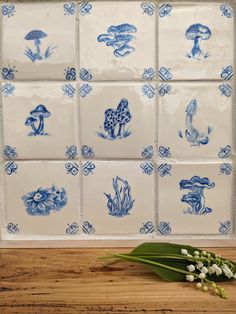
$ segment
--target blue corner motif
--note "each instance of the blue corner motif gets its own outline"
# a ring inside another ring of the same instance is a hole
[[[220,165],[220,174],[225,175],[231,175],[233,169],[231,164],[229,163],[224,163]]]
[[[50,135],[44,130],[44,119],[45,119],[51,116],[51,114],[43,104],[39,104],[35,109],[30,112],[30,116],[28,117],[27,118],[25,122],[25,126],[29,127],[31,130],[28,136],[46,136]]]
[[[108,213],[113,216],[117,217],[121,217],[131,214],[129,213],[133,206],[135,200],[132,200],[131,192],[131,188],[127,181],[117,176],[116,177],[112,179],[113,186],[114,192],[114,197],[111,196],[111,194],[104,193],[107,198],[107,203]]]
[[[143,234],[150,234],[154,232],[155,231],[155,227],[153,223],[154,222],[148,221],[145,223],[143,223],[141,228],[140,229],[140,233]]]
[[[7,17],[9,18],[13,16],[14,16],[15,11],[16,13],[15,8],[16,7],[12,4],[6,4],[2,5],[2,15]]]
[[[233,68],[232,66],[228,66],[226,67],[222,67],[221,78],[224,80],[230,80],[233,76]]]
[[[7,228],[7,232],[10,234],[14,234],[14,235],[19,233],[20,231],[18,227],[18,224],[10,223],[8,223]]]
[[[154,151],[153,146],[149,146],[145,148],[144,148],[141,154],[142,157],[146,159],[151,159],[153,157],[154,153]]]
[[[92,12],[90,12],[92,8],[92,4],[86,1],[82,1],[81,3],[80,1],[79,8],[80,15],[84,16],[91,13]]]
[[[186,113],[185,123],[186,129],[184,134],[187,140],[191,145],[192,146],[197,146],[204,145],[208,144],[209,140],[209,136],[208,135],[212,132],[213,128],[209,126],[208,125],[207,132],[201,132],[196,129],[193,125],[193,118],[195,115],[196,117],[198,104],[196,99],[194,99],[190,101],[190,102],[187,106],[185,111]],[[179,131],[178,134],[180,138],[184,138],[183,137],[182,131]]]
[[[224,16],[228,18],[232,18],[233,16],[233,10],[230,6],[229,4],[222,4],[220,5],[221,15]]]
[[[93,171],[96,167],[94,163],[91,162],[93,161],[88,161],[83,165],[82,170],[83,175],[88,176],[89,174],[93,174]]]
[[[13,80],[15,76],[15,74],[17,71],[15,67],[15,66],[8,65],[10,66],[6,67],[3,67],[2,70],[2,78],[5,80]]]
[[[94,158],[95,156],[94,150],[93,147],[90,147],[86,145],[83,145],[81,149],[81,153],[84,158]]]
[[[86,97],[92,90],[92,86],[88,84],[84,84],[80,87],[79,92],[80,96],[82,97]]]
[[[82,229],[85,234],[92,234],[96,231],[95,230],[92,224],[91,225],[88,221],[84,221]]]
[[[219,222],[219,233],[223,234],[224,235],[225,235],[231,232],[231,223],[228,219],[227,221],[221,222]]]
[[[221,96],[223,95],[227,97],[230,97],[232,93],[232,88],[229,84],[225,83],[226,84],[221,84],[219,87],[220,93],[221,91]]]
[[[71,67],[67,67],[64,71],[64,75],[66,80],[72,81],[76,80],[76,69],[73,67],[69,68]]]
[[[208,26],[206,26],[198,23],[192,25],[186,30],[185,37],[188,40],[192,40],[194,44],[192,49],[191,52],[186,54],[187,57],[195,59],[200,60],[207,58],[210,56],[210,52],[204,52],[201,48],[201,42],[204,40],[209,40],[211,36],[211,32]]]
[[[12,96],[14,95],[15,87],[14,85],[10,83],[7,83],[3,85],[1,89],[2,93],[3,96],[5,97]]]
[[[135,48],[130,46],[129,45],[130,42],[136,39],[131,33],[135,33],[137,32],[137,28],[133,25],[126,23],[115,26],[113,25],[107,29],[107,34],[102,34],[97,37],[97,41],[100,42],[105,42],[106,46],[110,46],[113,47],[114,51],[113,53],[115,57],[123,57],[127,56],[135,51]]]
[[[150,84],[146,84],[142,86],[142,89],[143,95],[151,99],[152,98],[155,96],[156,92],[156,90],[154,86]]]
[[[17,174],[16,173],[16,172],[18,168],[18,166],[15,162],[11,161],[7,163],[6,163],[5,167],[5,171],[7,175]]]
[[[231,147],[232,146],[228,145],[227,146],[220,148],[220,150],[218,154],[218,157],[222,159],[225,159],[229,157],[231,153]]]
[[[59,189],[54,185],[53,185],[49,188],[44,188],[40,187],[38,190],[30,192],[25,195],[22,196],[22,199],[26,208],[26,213],[27,211],[28,215],[35,216],[45,216],[49,215],[52,211],[56,212],[62,209],[67,203],[67,194],[64,188]]]
[[[64,4],[64,15],[69,15],[67,16],[71,15],[74,15],[76,12],[76,4],[73,2],[69,3]]]
[[[90,69],[81,68],[80,70],[79,77],[82,81],[84,81],[88,82],[92,80],[92,74],[90,73]]]
[[[70,224],[66,224],[69,226],[66,228],[66,233],[69,235],[76,235],[78,233],[79,229],[79,225],[75,222],[74,222]]]
[[[77,157],[78,155],[78,148],[74,145],[70,145],[72,146],[66,147],[66,149],[65,156],[69,159],[73,159]]]
[[[198,176],[193,176],[190,180],[186,179],[182,180],[179,182],[180,190],[186,189],[191,191],[183,195],[181,199],[181,201],[190,205],[190,207],[189,207],[183,211],[185,214],[204,215],[205,215],[212,212],[212,208],[206,207],[205,202],[204,189],[211,189],[215,187],[215,183],[210,181],[209,178],[205,177],[201,178]]]
[[[76,90],[75,89],[70,83],[65,83],[67,84],[62,85],[63,96],[64,95],[68,97],[73,98],[75,94]]]
[[[147,175],[151,175],[152,174],[154,170],[154,166],[153,163],[149,162],[145,162],[140,164],[140,168],[141,168],[143,173]]]
[[[171,15],[172,7],[169,3],[163,3],[159,8],[159,15],[161,18],[166,17]]]
[[[170,93],[172,88],[170,84],[164,83],[165,84],[161,84],[158,90],[158,92],[159,96],[164,97],[165,95]]]
[[[155,7],[153,3],[151,2],[144,2],[142,3],[141,4],[141,9],[143,10],[143,14],[147,14],[147,15],[151,16],[153,15],[155,11]]]
[[[158,165],[157,171],[160,176],[160,177],[171,176],[171,171],[172,167],[171,165],[167,163],[163,163],[162,165],[161,163],[159,167]]]
[[[169,68],[161,67],[158,72],[158,76],[159,76],[161,80],[166,81],[171,80],[172,78],[171,69]]]
[[[8,145],[7,144],[4,148],[4,156],[8,159],[13,159],[17,158],[18,154],[17,155],[16,148],[14,147],[12,147]]]
[[[142,79],[145,80],[153,80],[155,76],[155,70],[151,67],[149,68],[145,68],[143,73],[142,75]]]
[[[170,148],[169,147],[159,146],[158,151],[158,155],[162,158],[170,158],[171,156]]]
[[[96,132],[98,136],[104,139],[112,140],[123,139],[131,135],[131,132],[127,126],[128,123],[132,120],[132,116],[130,111],[128,107],[128,100],[124,98],[122,98],[119,103],[116,109],[108,108],[110,109],[105,110],[104,115],[104,120],[103,129],[100,125],[100,132]]]
[[[32,41],[35,47],[35,52],[28,47],[27,47],[25,51],[25,55],[33,62],[37,61],[35,60],[41,61],[41,60],[49,58],[54,52],[55,48],[58,48],[55,46],[51,46],[53,45],[48,46],[45,52],[43,52],[40,50],[41,40],[49,35],[46,34],[46,33],[40,30],[32,30],[26,35],[24,39],[30,42]]]
[[[69,162],[65,164],[65,168],[67,172],[68,175],[72,175],[74,176],[78,174],[79,170],[79,165],[77,163],[73,162]]]
[[[171,234],[172,230],[169,222],[161,221],[160,222],[157,227],[157,230],[159,234],[163,235],[167,235]]]

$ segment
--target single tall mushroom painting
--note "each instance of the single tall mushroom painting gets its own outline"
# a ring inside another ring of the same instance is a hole
[[[29,134],[27,135],[32,136],[36,136],[40,135],[42,136],[49,135],[44,129],[44,119],[45,119],[51,116],[51,114],[46,108],[43,104],[39,104],[35,109],[30,112],[31,117],[30,115],[26,120],[25,123],[26,126],[31,128],[31,130]]]
[[[48,46],[45,52],[42,52],[40,47],[41,45],[41,40],[46,37],[47,37],[47,34],[44,32],[40,30],[32,30],[25,36],[25,40],[30,41],[28,42],[32,41],[35,47],[35,51],[31,50],[28,46],[27,49],[25,51],[25,55],[33,62],[35,62],[37,60],[41,60],[49,58],[53,53],[56,46]]]
[[[204,52],[201,47],[201,43],[202,41],[210,39],[211,35],[211,32],[208,26],[203,25],[199,23],[190,26],[186,31],[185,36],[187,40],[189,40],[193,41],[193,47],[190,53],[187,53],[187,57],[199,60],[206,58],[210,56],[210,52]]]

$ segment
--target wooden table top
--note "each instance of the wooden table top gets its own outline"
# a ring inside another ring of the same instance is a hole
[[[112,267],[104,267],[104,262],[96,258],[110,252],[127,252],[127,249],[0,249],[0,314],[18,313],[25,314],[31,313],[40,314],[54,313],[77,314],[113,313],[112,314],[137,313],[193,313],[197,314],[204,313],[218,314],[236,313],[236,282],[221,284],[228,292],[229,300],[224,300],[209,293],[204,293],[195,289],[192,283],[166,283],[140,265],[123,262]],[[211,251],[236,261],[236,248],[207,248]]]

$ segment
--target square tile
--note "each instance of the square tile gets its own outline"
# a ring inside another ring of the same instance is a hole
[[[89,69],[94,80],[136,80],[141,79],[145,70],[149,69],[153,72],[156,64],[155,55],[156,38],[155,29],[155,4],[151,1],[94,1],[90,1],[90,7],[89,14],[85,14],[83,9],[83,4],[81,5],[79,14],[80,24],[79,26],[80,30],[80,69]]]
[[[89,85],[91,86],[91,92],[84,97],[80,97],[80,113],[81,135],[82,146],[91,147],[96,158],[142,158],[144,150],[149,147],[153,149],[155,137],[154,127],[155,107],[155,103],[156,99],[154,93],[148,96],[144,94],[143,88],[146,84],[134,83],[94,83]]]
[[[23,162],[11,161],[5,164],[5,188],[6,192],[5,197],[5,209],[3,213],[3,228],[7,234],[18,237],[51,236],[63,235],[67,237],[78,234],[80,202],[79,194],[80,192],[78,166],[77,173],[68,171],[68,164],[72,165],[71,161],[62,162],[52,161],[54,162],[39,161]]]
[[[229,4],[215,3],[182,3],[161,3],[159,7],[159,64],[160,68],[164,67],[171,72],[171,78],[175,80],[214,79],[227,79],[232,78],[232,73],[228,74],[225,72],[232,72],[234,48],[233,46],[234,40],[234,27],[233,10]],[[163,79],[163,70],[159,72],[161,79]]]
[[[2,75],[4,79],[31,80],[52,80],[56,79],[60,80],[75,79],[75,48],[76,10],[76,6],[74,2],[68,3],[59,2],[35,3],[16,3],[12,4],[6,3],[2,6],[2,11],[3,15],[2,22],[2,66],[3,68]]]
[[[75,158],[78,156],[77,147],[77,115],[75,90],[76,86],[71,84],[57,83],[3,83],[2,88],[3,116],[4,142],[5,148],[8,147],[14,148],[17,154],[16,158],[23,159],[60,159]],[[4,157],[9,158],[7,152]],[[69,152],[72,148],[73,152]]]
[[[212,234],[217,235],[230,234],[233,229],[231,217],[232,213],[232,189],[233,167],[231,162],[223,163],[207,163],[160,164],[158,167],[158,230],[160,234],[165,235],[171,234],[176,235],[182,234],[195,235],[207,235]]]
[[[158,134],[159,156],[175,158],[187,160],[215,158],[227,158],[230,154],[232,143],[232,97],[231,92],[232,88],[231,84],[190,82],[191,83],[174,83],[170,84],[172,90],[167,94],[159,98],[158,125]],[[225,148],[228,152],[223,156],[220,152]],[[166,156],[163,147],[168,148],[168,155]],[[222,121],[224,121],[224,127],[222,127]]]
[[[144,232],[144,227],[149,225],[149,231],[145,233],[149,235],[154,232],[154,173],[146,174],[142,172],[141,161],[92,161],[84,162],[82,171],[83,175],[83,231],[85,234],[104,235],[137,235]]]

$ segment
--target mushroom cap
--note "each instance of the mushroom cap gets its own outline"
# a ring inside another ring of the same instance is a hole
[[[190,189],[196,187],[208,188],[209,189],[213,188],[215,185],[215,183],[210,181],[209,178],[205,177],[201,178],[198,176],[194,176],[189,180],[181,180],[179,184],[181,189]]]
[[[25,125],[28,126],[32,124],[38,120],[32,117],[28,117],[25,122]]]
[[[210,29],[206,26],[199,23],[198,23],[190,26],[187,30],[185,34],[186,39],[190,40],[194,40],[196,37],[200,37],[202,40],[206,40],[210,38],[211,37],[211,33]]]
[[[40,30],[33,30],[29,32],[25,37],[26,40],[32,40],[41,39],[48,36],[47,35],[47,34]]]
[[[137,31],[137,28],[133,25],[127,23],[123,23],[125,24],[122,24],[115,26],[114,25],[110,26],[107,30],[108,33],[120,34],[121,33],[132,33]]]
[[[51,114],[46,108],[44,105],[40,104],[35,108],[35,109],[30,112],[30,113],[33,117],[37,117],[42,116],[45,118],[49,117]]]
[[[186,113],[190,114],[191,115],[195,115],[197,110],[197,103],[196,99],[193,99],[188,105],[186,109]]]

